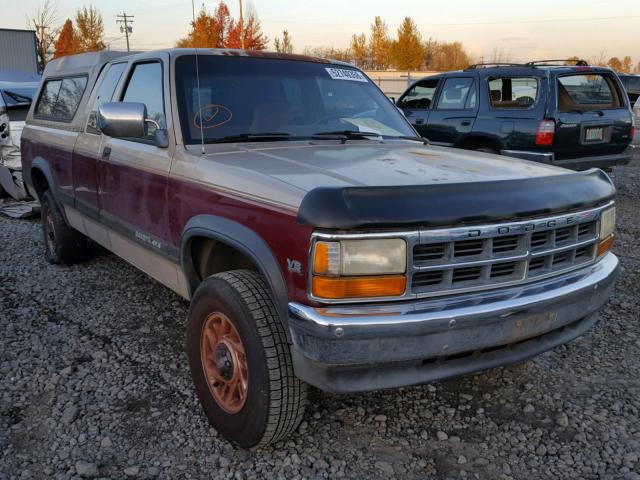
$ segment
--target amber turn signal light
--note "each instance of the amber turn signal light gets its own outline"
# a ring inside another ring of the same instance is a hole
[[[609,236],[599,242],[597,250],[597,256],[599,257],[607,252],[612,248],[614,241],[615,236],[611,233]]]
[[[312,292],[315,297],[329,299],[356,298],[375,297],[398,296],[404,293],[406,286],[406,277],[403,275],[387,275],[384,276],[342,277],[326,277],[314,276],[312,279]]]

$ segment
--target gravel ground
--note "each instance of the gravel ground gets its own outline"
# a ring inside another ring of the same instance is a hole
[[[110,253],[97,249],[90,262],[64,268],[48,265],[43,258],[38,221],[0,219],[0,478],[221,478],[250,479],[273,478],[356,478],[603,479],[640,479],[640,331],[640,245],[640,161],[638,157],[631,165],[617,169],[619,235],[615,248],[623,263],[616,296],[604,310],[602,322],[584,337],[522,364],[432,385],[359,395],[336,396],[313,390],[303,424],[290,440],[259,451],[236,450],[216,434],[201,411],[192,386],[183,347],[187,303]]]

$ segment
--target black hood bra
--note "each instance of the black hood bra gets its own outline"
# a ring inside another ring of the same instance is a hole
[[[615,188],[609,177],[601,170],[594,169],[586,171],[543,177],[476,182],[406,186],[328,187],[318,187],[307,193],[303,199],[298,212],[298,223],[312,227],[334,229],[351,229],[375,227],[392,227],[417,226],[428,227],[459,226],[463,224],[491,223],[518,220],[552,214],[561,214],[603,205],[615,197]]]

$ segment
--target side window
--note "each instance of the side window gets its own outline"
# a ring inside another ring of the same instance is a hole
[[[124,70],[126,66],[126,63],[116,63],[108,66],[102,74],[97,93],[93,101],[88,118],[86,130],[91,133],[100,134],[97,124],[98,109],[103,103],[110,102]]]
[[[39,118],[43,118],[57,121],[70,122],[73,118],[82,98],[87,82],[87,76],[79,76],[60,79],[50,80],[45,83],[43,90],[35,110],[35,116]]]
[[[448,78],[445,82],[442,92],[438,100],[437,109],[442,110],[463,110],[465,107],[469,93],[472,89],[473,85],[473,78]]]
[[[537,79],[532,77],[510,78],[493,78],[488,81],[490,100],[492,108],[501,109],[525,109],[530,107],[537,101],[539,88]]]
[[[415,85],[403,98],[399,106],[402,108],[424,110],[431,108],[433,99],[438,85],[438,79],[434,79],[432,80],[428,80],[422,81]]]
[[[135,65],[132,73],[129,79],[122,101],[127,102],[139,102],[145,104],[147,111],[147,118],[154,120],[160,124],[163,129],[166,125],[165,118],[164,105],[162,71],[162,65],[158,62],[152,62],[148,63],[142,63]],[[152,124],[148,124],[147,139],[154,139],[155,128]]]
[[[34,113],[38,116],[47,117],[52,117],[62,81],[60,80],[51,80],[46,82],[42,90],[42,92]]]

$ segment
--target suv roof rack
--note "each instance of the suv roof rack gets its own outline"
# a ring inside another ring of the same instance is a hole
[[[464,70],[472,70],[481,68],[500,67],[504,66],[519,67],[526,67],[532,65],[516,63],[500,62],[488,62],[486,63],[479,63],[470,65]]]
[[[582,59],[548,59],[550,60],[545,60],[531,61],[526,63],[527,66],[567,66],[568,63],[571,62],[577,66],[589,66],[588,62]],[[562,65],[558,65],[561,61]]]

